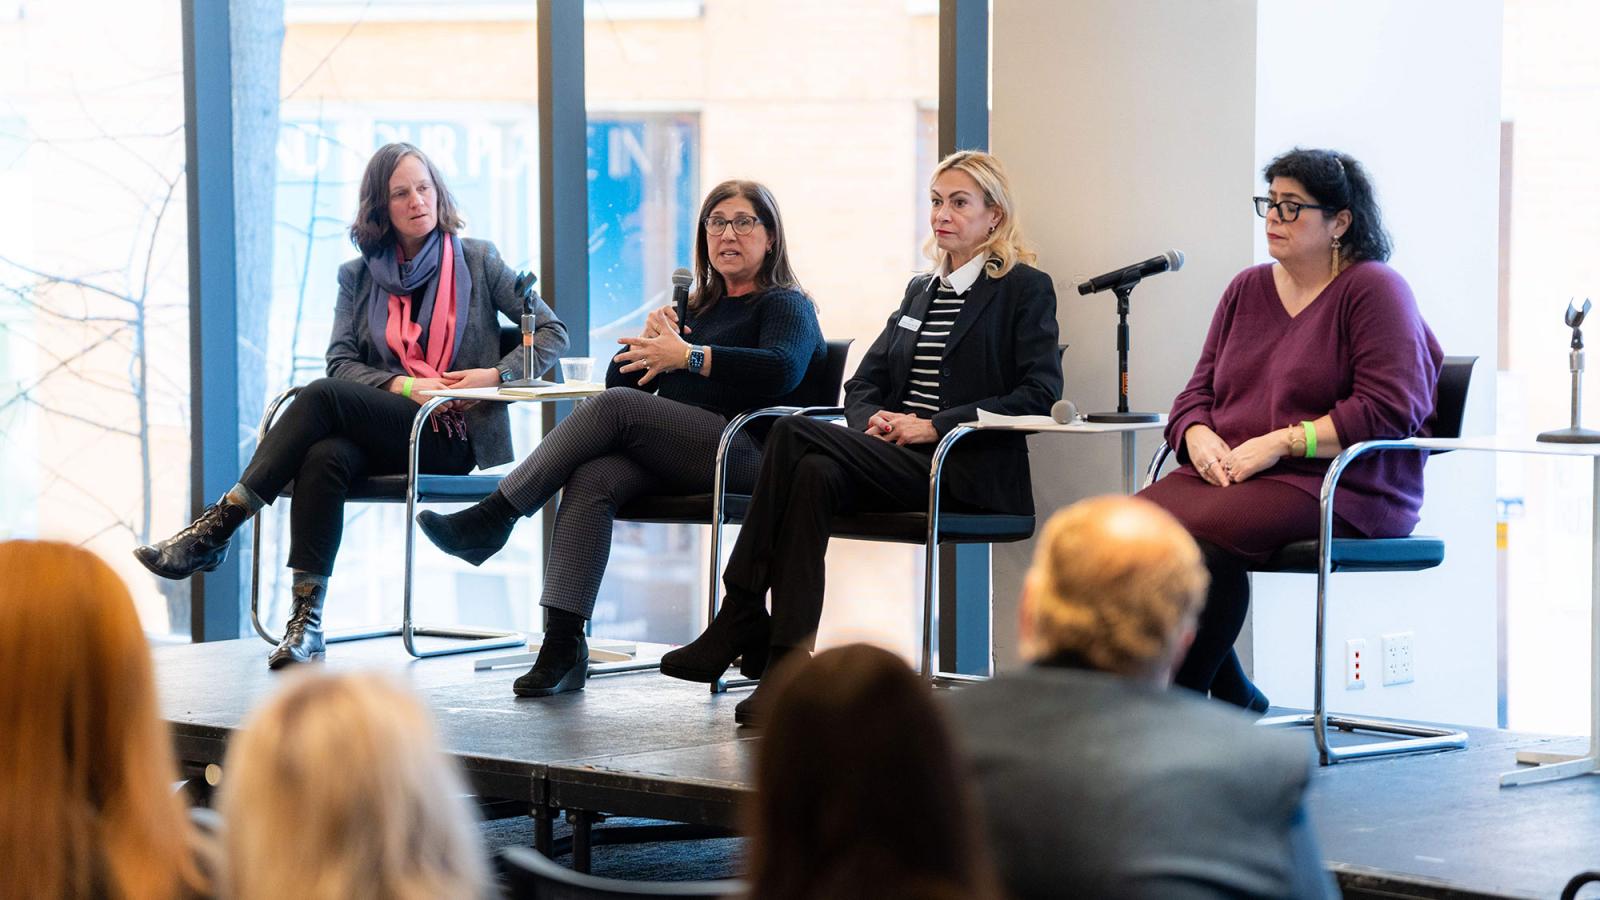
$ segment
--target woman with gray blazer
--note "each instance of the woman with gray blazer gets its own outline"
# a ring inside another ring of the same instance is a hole
[[[516,277],[490,242],[458,237],[463,222],[436,168],[417,147],[395,142],[380,148],[368,163],[361,182],[359,211],[349,233],[363,257],[341,265],[335,321],[327,355],[328,377],[309,383],[262,439],[238,483],[173,538],[135,549],[135,557],[154,574],[175,580],[216,568],[225,558],[232,533],[294,481],[289,565],[293,571],[292,608],[283,639],[268,658],[272,669],[323,657],[325,651],[321,623],[326,588],[342,534],[344,499],[353,480],[406,471],[408,439],[423,391],[490,386],[546,370],[567,346],[566,328],[536,296],[535,373],[522,373],[521,350],[501,357],[497,312],[514,321],[521,315],[522,295],[515,287]],[[437,412],[421,437],[420,468],[428,473],[459,474],[509,461],[513,457],[505,404],[452,403]]]

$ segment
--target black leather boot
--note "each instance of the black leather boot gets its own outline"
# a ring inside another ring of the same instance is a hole
[[[748,598],[736,598],[730,594],[725,600],[709,627],[692,642],[663,655],[660,666],[662,674],[692,682],[713,683],[722,677],[735,658],[742,658],[740,670],[747,678],[759,678],[767,667],[771,625],[771,618],[762,602]]]
[[[513,692],[520,697],[541,697],[584,689],[588,673],[589,654],[586,637],[580,632],[575,635],[546,634],[537,659],[532,668],[514,681]]]
[[[272,670],[325,658],[325,646],[322,628],[322,615],[326,589],[324,585],[302,584],[294,588],[291,614],[287,622],[283,639],[269,656],[268,665]]]
[[[168,579],[184,579],[199,571],[213,571],[226,559],[231,536],[251,516],[247,510],[224,499],[206,507],[199,518],[169,538],[151,545],[141,545],[133,551],[137,560],[152,573]]]
[[[762,679],[750,695],[736,705],[734,716],[736,724],[746,726],[758,726],[764,724],[771,705],[774,681],[770,676]],[[810,652],[802,648],[788,648],[772,647],[769,652],[768,672],[775,672],[782,666],[796,665],[810,656]]]
[[[477,567],[504,547],[521,515],[503,496],[496,492],[483,501],[453,514],[442,515],[432,511],[423,511],[417,515],[417,522],[423,532],[438,548]]]

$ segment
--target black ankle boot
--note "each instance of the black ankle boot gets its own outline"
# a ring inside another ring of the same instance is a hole
[[[751,694],[735,706],[734,716],[736,724],[747,726],[758,726],[764,724],[771,702],[774,680],[770,677],[762,679]],[[793,665],[810,657],[809,651],[801,648],[787,648],[773,647],[769,649],[768,664],[768,672],[775,672],[782,666]]]
[[[324,585],[302,584],[294,588],[291,614],[287,622],[283,639],[269,656],[267,665],[272,669],[324,659],[326,654],[322,627],[322,615],[326,589]]]
[[[725,601],[708,628],[692,642],[663,655],[660,666],[662,674],[692,682],[713,683],[722,677],[734,659],[742,656],[740,671],[747,677],[758,678],[767,667],[771,624],[770,616],[761,601],[729,596]]]
[[[152,573],[168,579],[184,579],[199,571],[213,571],[226,559],[231,536],[251,516],[247,510],[224,499],[206,507],[199,518],[169,538],[151,545],[141,545],[133,551],[137,560]]]
[[[417,522],[423,532],[438,548],[477,567],[503,548],[521,516],[502,495],[497,492],[479,503],[451,515],[443,515],[430,511],[423,511],[417,515]]]
[[[541,697],[584,689],[588,672],[588,648],[586,639],[581,631],[576,634],[559,634],[547,632],[534,665],[513,683],[513,692],[520,697]]]

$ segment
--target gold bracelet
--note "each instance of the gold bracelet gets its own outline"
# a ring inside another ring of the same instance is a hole
[[[689,368],[693,351],[693,345],[686,345],[685,358],[681,368],[686,369]]]
[[[1294,424],[1286,427],[1289,448],[1293,456],[1306,457],[1307,442],[1302,429]]]

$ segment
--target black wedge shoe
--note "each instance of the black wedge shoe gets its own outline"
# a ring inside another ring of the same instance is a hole
[[[713,683],[723,676],[734,660],[742,657],[740,672],[750,678],[760,678],[767,666],[771,626],[770,616],[762,603],[729,598],[722,606],[706,631],[690,643],[663,655],[660,665],[661,674],[693,682]]]
[[[566,636],[553,637],[547,633],[536,661],[530,670],[517,678],[513,685],[513,692],[520,697],[540,697],[581,690],[585,687],[588,674],[589,653],[586,639],[581,633],[574,637]]]
[[[213,571],[225,561],[232,535],[251,515],[243,508],[222,500],[206,507],[199,518],[169,538],[151,545],[141,545],[133,551],[134,556],[146,569],[159,576],[174,580],[186,578],[198,571]]]
[[[325,646],[322,628],[322,616],[326,587],[321,585],[303,585],[295,589],[292,609],[283,638],[268,658],[269,669],[275,670],[288,666],[325,659]]]
[[[424,534],[440,549],[475,566],[479,566],[505,546],[517,522],[518,516],[505,517],[496,513],[481,503],[455,513],[444,515],[431,511],[423,511],[417,515],[417,522]]]

